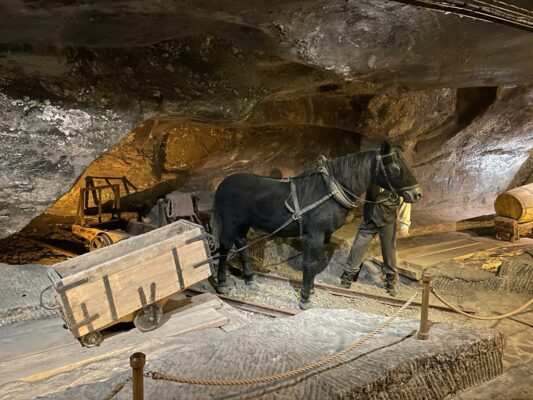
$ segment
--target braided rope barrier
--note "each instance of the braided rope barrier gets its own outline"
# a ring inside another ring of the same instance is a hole
[[[128,383],[133,379],[130,377],[121,382],[116,385],[110,393],[103,398],[103,400],[110,400],[120,392],[125,386]]]
[[[178,383],[213,386],[225,386],[248,385],[267,383],[276,381],[295,376],[326,365],[359,347],[387,328],[411,303],[417,297],[418,291],[400,308],[391,316],[381,323],[371,332],[366,335],[362,338],[355,341],[348,347],[326,358],[314,362],[305,366],[296,369],[273,375],[244,379],[205,379],[166,374],[158,372],[148,372],[145,376],[151,377],[155,380],[164,380]]]
[[[517,314],[532,304],[533,304],[533,297],[529,301],[513,311],[499,316],[491,317],[477,316],[466,313],[446,300],[440,295],[436,292],[434,288],[431,288],[431,292],[435,295],[436,298],[444,304],[449,307],[456,312],[460,314],[473,319],[482,320],[500,320]]]

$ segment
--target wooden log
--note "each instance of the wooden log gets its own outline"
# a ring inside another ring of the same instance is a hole
[[[40,247],[48,249],[52,251],[63,255],[71,258],[74,257],[78,256],[79,254],[70,251],[50,244],[39,240],[34,239],[30,239],[30,241]]]
[[[503,217],[513,219],[520,223],[530,222],[533,221],[533,182],[531,184],[515,188],[499,195],[495,200],[494,207],[497,215]]]

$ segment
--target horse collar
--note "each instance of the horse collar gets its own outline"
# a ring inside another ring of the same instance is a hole
[[[328,170],[326,165],[327,159],[322,155],[319,160],[319,165],[318,170],[322,175],[324,179],[326,185],[333,198],[342,206],[347,209],[351,209],[355,208],[359,206],[359,204],[351,200],[346,193],[345,189],[342,186],[335,178],[331,176]]]

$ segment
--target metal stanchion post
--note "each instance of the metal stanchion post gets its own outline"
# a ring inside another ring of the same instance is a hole
[[[429,312],[429,306],[430,286],[432,277],[429,273],[425,272],[422,278],[423,284],[422,301],[421,310],[420,325],[420,329],[418,333],[418,339],[423,340],[429,340],[429,332],[431,323],[428,318]]]
[[[137,352],[130,356],[130,365],[132,369],[132,378],[133,396],[133,400],[144,400],[144,382],[143,384],[144,373],[143,371],[146,360],[146,355],[140,352]]]

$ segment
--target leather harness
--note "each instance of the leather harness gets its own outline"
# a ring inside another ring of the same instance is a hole
[[[300,207],[295,184],[293,178],[289,178],[290,188],[291,192],[284,205],[291,214],[291,218],[284,226],[293,221],[298,221],[301,238],[304,230],[301,221],[302,216],[306,213],[317,207],[326,201],[333,197],[338,204],[347,209],[353,209],[359,206],[363,202],[371,202],[358,196],[352,193],[336,180],[329,171],[327,166],[328,160],[323,154],[318,161],[318,172],[321,174],[328,189],[328,194],[311,204],[303,208]],[[393,187],[385,170],[382,159],[393,155],[393,153],[384,155],[376,154],[376,169],[381,171],[389,188],[392,197],[398,198],[398,193]],[[292,208],[288,201],[292,198]],[[353,201],[349,196],[356,198]],[[380,202],[373,202],[371,203],[382,203]]]

